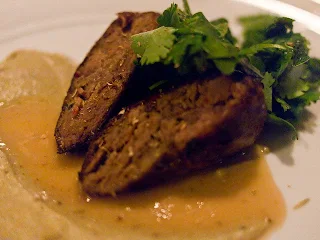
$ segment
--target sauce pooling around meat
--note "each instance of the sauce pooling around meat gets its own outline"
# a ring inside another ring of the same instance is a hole
[[[142,236],[146,239],[150,238],[161,239],[193,239],[211,238],[218,239],[255,239],[269,229],[281,226],[285,216],[285,206],[282,197],[273,180],[260,148],[256,147],[244,154],[240,163],[214,171],[203,172],[176,182],[169,183],[155,188],[111,198],[97,199],[91,198],[83,193],[78,182],[78,175],[84,156],[66,155],[57,155],[53,133],[66,88],[65,84],[59,85],[52,82],[59,77],[67,83],[71,77],[74,67],[67,59],[48,54],[30,51],[22,51],[7,60],[11,67],[6,76],[4,71],[0,77],[3,82],[14,73],[22,72],[20,81],[18,75],[14,78],[20,83],[24,81],[26,87],[35,83],[40,89],[34,92],[30,91],[23,94],[16,94],[8,101],[4,98],[0,100],[4,102],[0,109],[0,139],[5,147],[3,151],[14,164],[17,175],[23,184],[34,197],[36,201],[45,201],[50,208],[74,221],[82,227],[91,231],[98,236],[110,236],[114,233],[131,237]],[[61,70],[57,72],[53,71],[58,64]],[[49,79],[48,84],[37,85],[45,82]],[[8,67],[5,62],[2,67]]]

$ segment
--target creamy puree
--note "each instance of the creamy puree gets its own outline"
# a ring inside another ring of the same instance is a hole
[[[6,93],[0,96],[0,136],[2,149],[10,161],[19,179],[36,202],[45,204],[59,214],[65,216],[84,231],[90,231],[98,238],[103,236],[107,239],[121,239],[133,239],[137,238],[144,239],[256,239],[269,229],[280,226],[285,216],[285,206],[281,194],[274,183],[261,149],[256,147],[241,156],[246,160],[232,166],[191,176],[179,181],[143,191],[119,196],[115,198],[93,199],[82,192],[77,177],[84,155],[57,155],[53,133],[67,87],[71,78],[74,67],[69,60],[61,56],[31,51],[19,51],[10,56],[0,67],[0,90],[6,81],[8,86],[12,78],[15,83],[6,89]],[[56,239],[65,239],[62,232]],[[6,74],[2,69],[10,68]]]

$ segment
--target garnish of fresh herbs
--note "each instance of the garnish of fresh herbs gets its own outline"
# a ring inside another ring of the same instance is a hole
[[[192,15],[188,2],[184,0],[183,5],[184,10],[179,9],[177,4],[173,4],[160,15],[158,19],[159,28],[151,31],[132,36],[132,48],[139,58],[137,64],[142,66],[161,63],[175,68],[179,74],[183,75],[192,71],[201,73],[214,68],[224,74],[229,75],[237,71],[252,75],[262,82],[264,89],[265,100],[268,111],[268,121],[279,125],[283,125],[293,130],[297,137],[296,130],[293,124],[297,121],[304,108],[320,98],[319,86],[320,82],[320,60],[309,57],[309,41],[299,33],[293,32],[293,19],[267,15],[246,16],[239,19],[244,31],[244,42],[239,46],[237,39],[232,35],[226,19],[221,18],[210,22],[201,11]],[[155,85],[161,86],[161,83]]]

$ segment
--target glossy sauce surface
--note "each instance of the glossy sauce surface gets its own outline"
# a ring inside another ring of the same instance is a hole
[[[285,216],[285,206],[282,197],[273,180],[267,164],[263,157],[262,149],[256,146],[240,158],[245,160],[231,166],[214,171],[203,172],[176,182],[171,182],[155,188],[111,198],[97,199],[91,198],[81,191],[77,174],[80,169],[84,156],[80,155],[57,154],[53,133],[67,85],[43,85],[38,92],[21,95],[16,94],[12,99],[0,98],[3,103],[0,109],[0,139],[5,152],[13,163],[21,181],[35,198],[46,202],[48,206],[60,213],[69,217],[82,226],[91,229],[98,234],[108,234],[108,229],[113,228],[123,231],[134,231],[150,237],[167,239],[173,236],[181,236],[181,238],[195,238],[216,237],[213,239],[255,239],[269,229],[281,226]],[[50,59],[54,58],[59,62],[59,66],[64,66],[65,71],[59,71],[60,76],[67,84],[75,67],[66,59],[62,58],[58,60],[51,55],[31,52],[22,52],[24,56],[21,61],[36,61],[40,56]],[[43,81],[42,78],[56,78],[53,74],[54,64],[35,70],[41,62],[37,64],[30,64],[29,68],[34,81]],[[16,63],[17,72],[21,64]]]

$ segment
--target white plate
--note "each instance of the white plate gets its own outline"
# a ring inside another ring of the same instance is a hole
[[[137,0],[133,1],[125,0],[97,0],[89,2],[85,0],[66,0],[62,2],[46,0],[13,1],[7,0],[1,2],[0,15],[0,58],[2,59],[13,50],[24,48],[29,48],[65,54],[80,62],[91,46],[115,17],[115,13],[121,11],[140,11],[151,10],[162,11],[171,4],[171,0],[152,1],[148,0]],[[299,140],[269,154],[267,158],[276,182],[284,196],[287,207],[287,217],[283,227],[278,231],[272,234],[271,239],[296,239],[313,240],[320,239],[320,194],[317,184],[320,179],[319,175],[320,169],[320,149],[318,145],[320,138],[320,104],[311,106],[310,110],[313,115],[308,121],[308,126],[305,130],[301,131]],[[232,29],[235,34],[240,34],[240,29],[236,22],[236,18],[241,15],[257,13],[265,10],[297,19],[296,30],[300,31],[311,40],[312,55],[320,58],[320,49],[317,45],[320,41],[320,18],[314,14],[302,9],[284,4],[275,0],[239,0],[235,1],[215,0],[190,0],[191,6],[194,11],[202,11],[210,18],[225,17],[230,20]],[[292,210],[295,204],[304,198],[311,198],[310,203],[298,210]],[[311,10],[315,12],[315,7]]]

